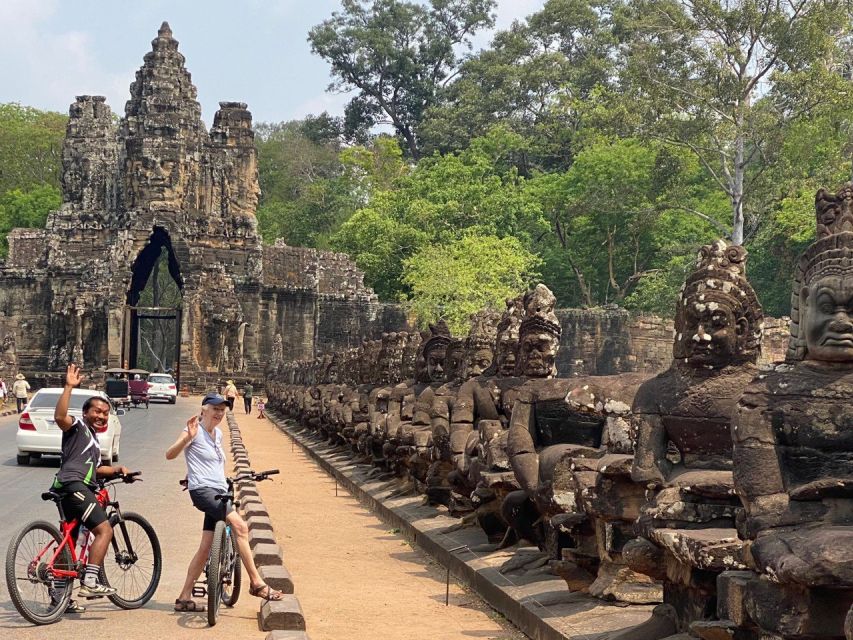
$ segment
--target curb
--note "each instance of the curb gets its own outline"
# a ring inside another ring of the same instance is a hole
[[[272,523],[255,487],[255,482],[240,482],[235,488],[238,499],[246,505],[242,510],[249,529],[250,544],[254,559],[260,573],[271,587],[282,591],[286,594],[281,601],[261,601],[257,615],[259,630],[270,632],[267,638],[296,638],[310,640],[305,633],[306,623],[298,598],[293,595],[293,583],[289,573],[283,562],[283,552],[274,539]],[[243,443],[239,427],[232,413],[228,411],[227,418],[230,435],[232,460],[235,472],[241,473],[250,470],[248,453]]]

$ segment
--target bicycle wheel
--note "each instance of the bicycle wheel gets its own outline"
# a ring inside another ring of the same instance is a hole
[[[160,544],[152,525],[142,516],[133,512],[122,513],[122,520],[114,525],[113,536],[100,570],[101,582],[117,589],[116,593],[107,597],[111,602],[123,609],[134,609],[143,606],[154,595],[160,580],[162,568],[162,558]]]
[[[225,521],[218,521],[215,527],[209,559],[209,569],[207,577],[207,617],[209,625],[213,627],[216,623],[219,607],[221,601],[222,579],[225,573],[226,543]]]
[[[229,551],[226,563],[229,578],[223,582],[222,597],[222,603],[229,607],[233,607],[237,602],[240,594],[242,567],[237,545],[236,536],[232,529],[228,538],[231,543],[226,545]]]
[[[6,558],[6,580],[11,600],[19,613],[30,622],[39,625],[49,624],[58,620],[63,614],[71,598],[74,579],[63,579],[58,583],[54,580],[52,571],[48,564],[62,541],[62,537],[55,526],[45,521],[36,521],[27,525],[14,536],[8,548]],[[71,553],[67,546],[64,546],[54,562],[54,569],[72,570]]]

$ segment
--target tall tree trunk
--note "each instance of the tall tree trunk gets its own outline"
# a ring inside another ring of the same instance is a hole
[[[733,210],[733,222],[731,240],[734,245],[743,245],[744,229],[743,202],[744,194],[745,160],[745,136],[743,132],[744,124],[743,113],[739,109],[736,120],[738,131],[738,135],[735,141],[734,171],[732,175],[731,194],[730,193]]]

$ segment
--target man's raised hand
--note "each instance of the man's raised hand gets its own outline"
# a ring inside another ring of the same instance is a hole
[[[72,363],[68,365],[66,375],[66,385],[72,387],[77,387],[82,381],[84,377],[81,373],[78,365]]]

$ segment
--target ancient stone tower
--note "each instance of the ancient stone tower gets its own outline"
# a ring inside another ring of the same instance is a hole
[[[318,352],[357,344],[365,336],[402,323],[399,315],[377,303],[373,292],[362,285],[362,275],[344,255],[283,246],[262,246],[255,216],[259,192],[251,114],[244,103],[222,102],[209,131],[203,125],[195,87],[168,24],[164,22],[131,86],[124,117],[117,123],[101,96],[79,96],[71,108],[62,160],[62,207],[50,214],[45,230],[15,229],[9,236],[9,258],[0,269],[0,324],[5,372],[20,369],[31,373],[63,369],[70,359],[89,368],[136,365],[139,298],[158,257],[166,250],[169,272],[180,289],[181,302],[174,310],[180,338],[175,344],[177,368],[184,382],[201,386],[224,375],[258,377],[273,352],[287,359],[311,358]]]

